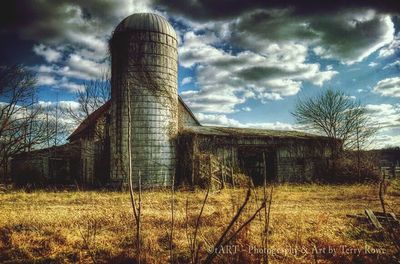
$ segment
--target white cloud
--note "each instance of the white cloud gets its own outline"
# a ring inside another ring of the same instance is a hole
[[[71,75],[65,67],[61,69],[54,65],[51,66],[41,65],[30,68],[38,72],[38,78],[37,85],[42,86],[48,86],[51,88],[60,88],[65,90],[69,92],[74,92],[81,91],[84,87],[81,85],[71,81],[65,76]]]
[[[301,87],[304,80],[320,86],[326,81],[331,79],[338,72],[329,70],[322,72],[318,63],[306,63],[307,55],[307,47],[298,43],[274,44],[266,44],[263,54],[247,51],[242,51],[237,54],[215,47],[222,41],[213,34],[198,35],[191,31],[184,34],[183,43],[180,47],[180,63],[183,67],[194,68],[200,91],[187,91],[182,94],[188,105],[198,112],[209,112],[230,113],[235,111],[235,106],[244,102],[249,98],[257,98],[264,102],[268,100],[279,100],[285,97],[297,94]]]
[[[262,104],[263,103],[265,103],[269,100],[274,101],[279,100],[283,100],[282,96],[280,94],[271,92],[267,92],[259,94],[257,98],[261,99]]]
[[[76,110],[80,108],[80,103],[75,101],[60,101],[59,103],[59,107],[62,109],[69,109]]]
[[[379,64],[375,62],[371,62],[367,65],[370,67],[374,67],[378,65],[379,65]]]
[[[31,68],[32,70],[37,72],[39,75],[43,74],[56,76],[61,77],[72,78],[84,80],[88,80],[100,78],[104,73],[108,71],[109,65],[105,62],[99,63],[82,57],[76,54],[70,54],[66,62],[62,64],[57,64],[37,65]]]
[[[258,122],[250,123],[242,123],[237,120],[230,118],[223,114],[204,114],[200,113],[196,115],[201,124],[205,125],[220,126],[230,127],[251,128],[269,129],[286,130],[293,130],[297,128],[291,124],[278,122],[264,122],[256,123]]]
[[[73,31],[70,31],[67,33],[70,40],[78,46],[76,47],[82,47],[81,49],[77,49],[82,54],[87,56],[85,57],[94,60],[99,61],[104,59],[107,55],[107,40],[103,37],[93,35],[85,33]]]
[[[373,91],[384,96],[396,97],[400,97],[400,77],[394,77],[392,78],[387,78],[380,81],[373,87]]]
[[[383,69],[387,69],[393,67],[400,67],[400,60],[397,60],[389,64],[384,67],[383,68]]]
[[[233,93],[231,89],[227,88],[225,89],[210,91],[203,90],[197,91],[191,90],[182,92],[181,95],[184,100],[190,107],[194,112],[224,113],[231,113],[235,112],[235,105],[241,104],[245,102],[245,99],[241,98]]]
[[[381,149],[379,148],[396,147],[400,147],[400,135],[393,135],[383,134],[379,134],[375,136],[370,148]]]
[[[336,59],[346,64],[352,64],[363,60],[376,51],[392,42],[395,31],[393,22],[390,15],[382,15],[371,9],[349,10],[345,10],[325,16],[317,15],[309,15],[305,16],[293,14],[293,9],[279,10],[257,9],[251,12],[244,13],[232,22],[230,27],[231,33],[229,36],[233,42],[239,44],[243,48],[251,49],[263,53],[268,43],[284,43],[295,41],[313,49],[315,53],[321,57]]]
[[[37,80],[37,85],[42,86],[40,85],[47,86],[54,85],[58,82],[57,81],[53,76],[44,74],[39,74]]]
[[[258,94],[261,99],[278,100],[282,99],[282,96],[288,96],[297,94],[300,89],[301,85],[301,82],[288,79],[273,79],[265,82],[267,88],[269,88],[266,92],[264,88],[263,91]]]
[[[218,40],[214,34],[200,35],[196,35],[194,32],[190,31],[184,34],[183,38],[184,44],[179,47],[179,60],[180,64],[184,67],[189,68],[196,64],[196,63],[200,63],[216,61],[222,58],[226,55],[224,51],[217,49],[210,45],[210,44]]]
[[[400,127],[400,104],[367,104],[366,107],[368,114],[371,119],[373,125],[374,124],[382,129],[390,129],[396,127]]]
[[[252,109],[249,107],[242,107],[241,110],[245,112],[250,112]]]
[[[240,127],[242,124],[238,121],[234,119],[229,118],[225,115],[221,114],[206,114],[198,113],[196,116],[200,123],[206,125],[224,126],[235,127]]]
[[[102,73],[109,67],[106,63],[98,63],[94,61],[87,59],[84,58],[76,54],[71,54],[68,59],[66,63],[66,64],[69,68],[70,66],[71,72],[84,74],[88,77],[90,77],[86,79],[96,78],[100,78]]]
[[[58,102],[56,101],[38,101],[37,105],[41,108],[47,110],[38,116],[43,120],[47,119],[50,121],[56,121],[57,119],[58,124],[62,126],[63,130],[68,134],[75,130],[78,125],[77,120],[73,118],[69,115],[64,113],[71,110],[75,111],[79,109],[80,105],[77,101],[65,101],[63,100]],[[58,114],[56,118],[56,109]]]
[[[372,120],[376,125],[379,129],[377,134],[372,137],[370,148],[378,148],[393,147],[395,146],[400,147],[400,104],[396,104],[392,105],[388,104],[382,104],[378,105],[373,105],[371,108],[370,113]]]
[[[33,49],[34,53],[38,55],[43,57],[46,61],[50,63],[59,61],[62,57],[62,53],[61,52],[51,48],[42,44],[38,44],[40,45],[34,45]]]
[[[182,86],[186,84],[188,84],[192,82],[192,77],[186,77],[182,79],[181,84]]]
[[[54,108],[57,106],[62,110],[67,109],[71,109],[75,110],[79,109],[80,105],[77,101],[73,101],[69,100],[70,101],[62,100],[58,102],[54,101],[38,101],[38,103],[37,103],[40,107],[47,108]]]
[[[83,90],[84,88],[82,84],[78,84],[74,82],[69,81],[68,79],[64,77],[61,80],[57,85],[58,88],[64,89],[68,91],[69,92],[78,92]]]
[[[388,57],[394,55],[400,48],[400,35],[397,35],[388,45],[384,47],[379,50],[379,57]]]

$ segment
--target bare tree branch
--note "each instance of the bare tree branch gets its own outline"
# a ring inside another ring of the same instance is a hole
[[[356,101],[348,96],[344,92],[330,89],[316,96],[305,100],[299,100],[292,114],[296,119],[298,123],[314,130],[334,139],[332,142],[334,153],[335,155],[339,149],[336,143],[338,139],[342,140],[343,149],[354,149],[367,144],[371,136],[375,134],[378,128],[372,124],[365,107],[358,101]]]

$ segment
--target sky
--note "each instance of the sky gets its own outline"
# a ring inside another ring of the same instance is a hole
[[[122,0],[118,1],[96,0],[79,1],[75,0],[18,0],[0,2],[0,65],[20,63],[37,73],[40,104],[51,105],[77,106],[75,92],[82,88],[83,82],[100,77],[109,70],[108,40],[117,24],[130,14],[140,12],[153,12],[164,16],[173,25],[179,37],[179,65],[178,92],[202,124],[227,126],[290,130],[299,129],[291,113],[295,107],[297,100],[317,95],[329,88],[342,90],[353,100],[357,100],[364,104],[374,124],[381,128],[369,148],[400,146],[400,1],[335,1],[331,3],[291,1],[186,0]]]

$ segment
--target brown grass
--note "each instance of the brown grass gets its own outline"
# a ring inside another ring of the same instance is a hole
[[[40,191],[29,193],[16,191],[0,194],[0,263],[114,263],[135,263],[135,227],[128,193],[106,192],[50,192]],[[385,236],[371,229],[368,224],[357,223],[354,219],[348,218],[345,214],[360,214],[366,208],[381,211],[377,185],[328,186],[312,185],[280,185],[275,187],[271,213],[271,219],[269,241],[270,263],[315,263],[315,259],[320,263],[393,263],[391,257],[394,253],[394,249]],[[170,200],[172,195],[166,191],[143,191],[142,228],[142,263],[167,263],[170,257],[169,246],[169,235],[171,223]],[[197,239],[201,245],[200,259],[205,259],[207,251],[214,244],[244,199],[246,189],[237,190],[228,189],[211,193],[205,206]],[[178,191],[175,194],[174,260],[178,263],[188,263],[190,258],[188,241],[185,230],[186,222],[185,207],[187,198],[189,202],[189,228],[194,226],[206,191],[199,190],[194,192]],[[261,249],[261,233],[263,229],[263,221],[258,217],[244,229],[233,243],[239,251],[234,254],[220,252],[214,263],[259,263],[262,258]],[[396,212],[400,216],[400,193],[389,186],[387,201]],[[260,205],[263,189],[258,189],[258,205],[252,197],[241,219],[246,220]],[[373,254],[365,248],[381,251]],[[258,252],[253,249],[249,251],[249,247],[258,248]],[[335,248],[335,253],[327,251]]]

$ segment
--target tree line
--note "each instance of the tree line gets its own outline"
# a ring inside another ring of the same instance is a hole
[[[363,150],[370,146],[374,137],[380,127],[373,123],[365,106],[362,102],[349,96],[341,90],[328,89],[315,96],[305,99],[298,99],[295,109],[292,113],[299,125],[304,129],[326,136],[330,138],[330,146],[333,162],[330,171],[334,178],[342,178],[343,181],[361,181],[367,179],[378,178],[376,172],[373,167],[377,161],[370,155],[367,156]]]
[[[61,107],[58,101],[50,103],[40,102],[38,96],[37,80],[37,75],[25,66],[21,65],[8,65],[6,66],[0,66],[0,175],[0,181],[7,177],[9,168],[8,167],[9,160],[12,156],[22,152],[29,152],[36,149],[46,148],[59,145],[64,143],[67,136],[75,126],[81,122],[91,113],[107,101],[110,97],[110,88],[109,79],[105,73],[101,79],[87,81],[82,84],[82,89],[76,92],[75,98],[78,103],[78,107],[73,107],[69,105]]]

